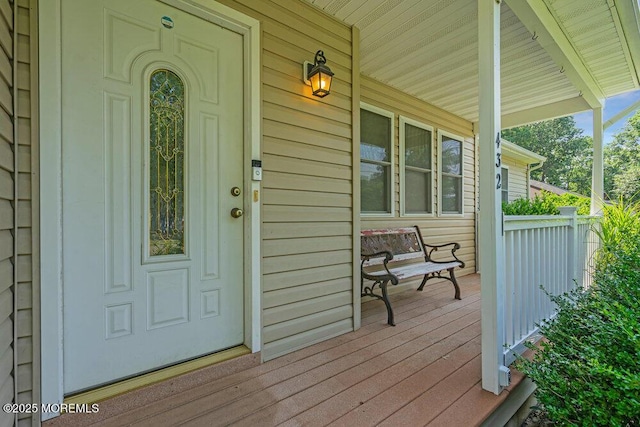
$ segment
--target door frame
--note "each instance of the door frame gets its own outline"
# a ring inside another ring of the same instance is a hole
[[[41,113],[39,117],[40,159],[45,160],[40,162],[40,212],[41,286],[40,290],[41,340],[41,403],[63,403],[64,396],[63,389],[64,378],[63,365],[63,291],[64,287],[62,249],[62,114],[61,83],[62,79],[61,58],[61,0],[47,0],[40,3],[38,9],[39,73],[39,106]],[[244,176],[244,203],[246,214],[244,218],[244,319],[245,323],[244,344],[255,353],[261,350],[261,289],[260,250],[261,236],[260,181],[253,181],[251,177],[251,160],[261,158],[261,100],[260,95],[261,39],[260,22],[233,9],[211,0],[156,0],[243,35],[244,79]],[[44,420],[60,414],[42,414]]]

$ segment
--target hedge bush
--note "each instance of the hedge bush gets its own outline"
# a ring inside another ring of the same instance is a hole
[[[590,215],[590,199],[582,196],[578,196],[568,193],[558,195],[544,190],[532,199],[519,198],[509,203],[503,203],[502,208],[505,215],[559,215],[559,207],[566,206],[574,206],[578,208],[578,215]]]
[[[602,247],[597,256],[594,285],[586,291],[577,290],[569,294],[551,297],[559,309],[557,316],[539,327],[546,340],[537,349],[531,361],[520,358],[516,366],[537,384],[537,398],[551,420],[560,425],[583,426],[640,426],[640,205],[619,204],[606,207],[599,234],[602,240]]]

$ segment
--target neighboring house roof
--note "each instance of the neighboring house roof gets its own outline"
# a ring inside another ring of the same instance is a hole
[[[586,197],[582,195],[550,184],[535,180],[531,179],[530,182],[530,196],[532,197],[538,194],[542,191],[547,191],[558,195],[562,195],[567,193],[572,194],[577,196]]]
[[[501,88],[502,127],[506,128],[575,113],[600,107],[605,98],[640,88],[640,33],[638,26],[640,15],[637,0],[538,0],[534,1],[508,0],[501,5]],[[304,0],[342,21],[359,29],[360,37],[359,63],[360,73],[473,122],[478,122],[478,0],[420,1]]]
[[[546,157],[524,148],[504,139],[501,139],[502,146],[502,150],[503,154],[514,159],[525,163],[529,165],[537,163],[542,163],[546,161]]]

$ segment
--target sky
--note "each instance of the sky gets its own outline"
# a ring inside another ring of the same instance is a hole
[[[605,122],[619,112],[623,110],[631,104],[640,100],[640,90],[619,95],[606,99],[603,114],[603,121]],[[585,135],[593,136],[592,112],[589,111],[573,115],[578,128],[583,129]],[[604,131],[604,143],[605,145],[613,140],[614,135],[622,130],[627,120],[634,113],[633,111]]]

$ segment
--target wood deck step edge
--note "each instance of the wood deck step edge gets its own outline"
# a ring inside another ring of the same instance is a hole
[[[530,379],[525,377],[516,387],[508,392],[508,396],[500,406],[482,422],[481,427],[488,427],[505,426],[527,401],[536,390],[536,386]]]

